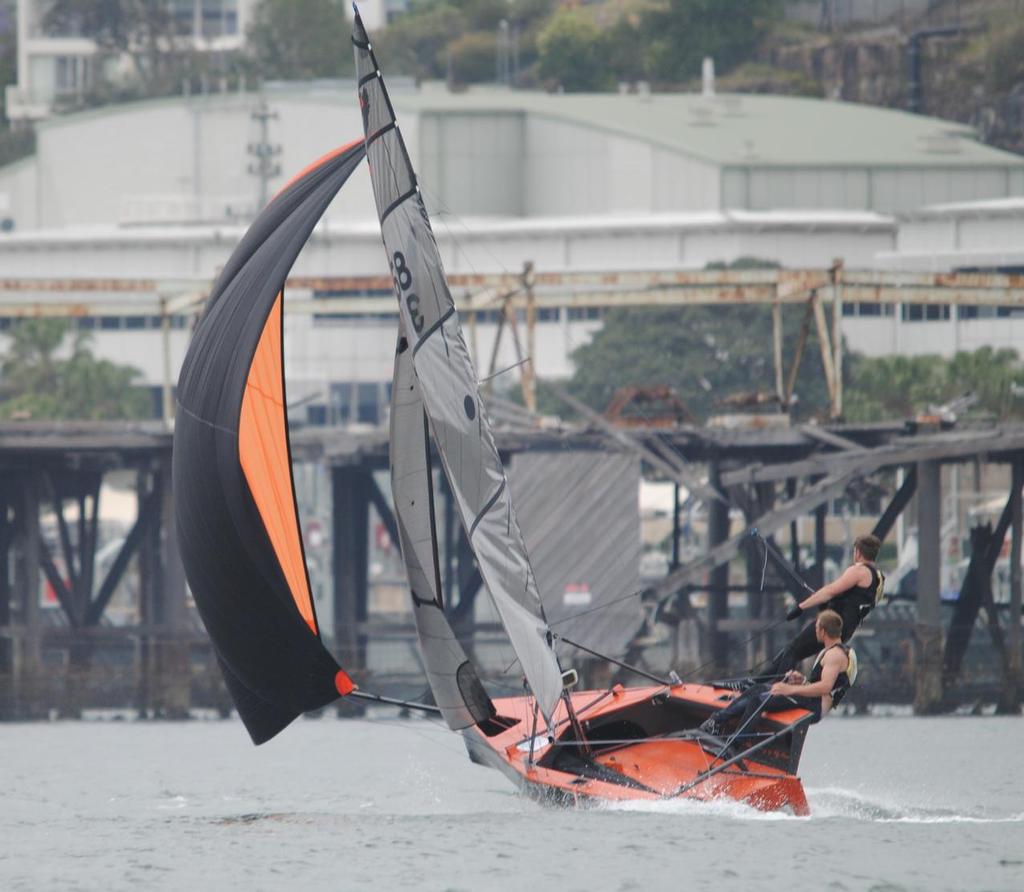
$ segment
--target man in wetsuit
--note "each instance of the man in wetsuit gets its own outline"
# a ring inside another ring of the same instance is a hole
[[[839,578],[817,590],[790,610],[786,618],[792,620],[799,618],[805,611],[815,607],[834,610],[842,619],[842,642],[849,641],[861,621],[882,599],[884,591],[884,576],[875,565],[881,542],[874,534],[857,537],[854,544],[854,561]],[[800,661],[817,653],[823,647],[815,632],[815,623],[809,623],[773,660],[767,675],[780,678],[795,667]]]
[[[813,715],[812,724],[820,721],[822,715],[838,703],[856,678],[856,660],[850,647],[843,644],[843,620],[837,612],[827,609],[819,613],[813,627],[821,651],[807,680],[799,672],[790,671],[784,680],[771,685],[759,684],[750,687],[728,705],[715,713],[700,726],[701,731],[719,737],[723,735],[726,723],[733,719],[740,719],[731,735],[738,736],[762,713],[799,708],[809,710]]]

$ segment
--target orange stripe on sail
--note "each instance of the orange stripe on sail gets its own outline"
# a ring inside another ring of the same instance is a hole
[[[250,370],[242,403],[239,427],[239,459],[249,487],[300,615],[315,635],[317,628],[294,500],[291,468],[288,450],[281,347],[282,297],[279,293],[262,333]]]
[[[275,195],[274,199],[299,180],[322,165],[344,153],[356,145],[364,141],[363,137],[350,142],[327,153],[308,165],[291,178]]]

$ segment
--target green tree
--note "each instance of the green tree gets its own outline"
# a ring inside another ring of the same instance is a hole
[[[910,417],[925,409],[928,404],[942,401],[947,393],[947,380],[945,360],[935,355],[913,356],[898,356],[872,358],[856,357],[852,360],[850,373],[847,377],[844,396],[844,412],[850,420],[863,422]]]
[[[253,21],[248,31],[249,50],[254,67],[260,76],[267,79],[303,79],[337,77],[354,71],[354,60],[350,42],[350,27],[345,16],[342,0],[261,0],[254,12]]]
[[[770,307],[761,306],[701,306],[620,309],[609,311],[602,329],[571,355],[576,369],[568,385],[569,391],[598,411],[604,411],[618,387],[670,385],[698,419],[724,411],[720,401],[735,393],[774,390]],[[819,349],[813,335],[808,339],[795,389],[797,414],[806,417],[824,409],[827,404]],[[799,326],[798,315],[792,311],[784,317],[784,355],[793,357]],[[544,409],[564,413],[564,407],[556,408],[548,401]]]
[[[648,49],[652,79],[663,82],[682,83],[699,76],[702,57],[709,56],[713,58],[719,71],[724,72],[748,59],[774,19],[781,15],[783,3],[779,0],[735,0],[725,3],[720,0],[668,0],[667,4],[647,11],[641,16],[640,35]]]
[[[450,42],[459,38],[467,29],[462,13],[452,4],[444,2],[411,6],[409,12],[399,18],[379,35],[371,35],[378,58],[387,69],[420,78],[440,79],[446,77],[447,61],[447,49]]]
[[[50,34],[83,36],[94,40],[101,50],[110,55],[128,55],[131,59],[144,96],[172,95],[180,90],[183,80],[189,79],[197,63],[191,50],[178,47],[179,25],[171,5],[164,0],[53,0],[46,9],[42,22],[44,31]]]
[[[448,44],[448,51],[450,58],[450,73],[452,81],[459,84],[480,83],[494,80],[496,68],[496,36],[488,32],[471,32],[463,35]]]
[[[644,51],[644,43],[634,22],[622,16],[617,22],[602,33],[602,49],[608,67],[617,81],[633,82],[649,78],[650,74]]]
[[[571,355],[576,369],[566,388],[596,411],[604,411],[618,388],[630,386],[652,387],[670,385],[696,417],[701,418],[728,410],[722,402],[733,395],[774,390],[775,377],[772,350],[772,323],[770,307],[762,305],[722,306],[706,306],[617,309],[610,311],[601,330]],[[827,410],[828,400],[819,346],[813,325],[809,328],[793,395],[793,412],[800,417],[809,417]],[[801,307],[783,310],[783,353],[789,363],[793,360],[805,316]],[[705,268],[742,270],[776,268],[778,263],[755,257],[741,257],[729,263],[711,262]],[[565,415],[565,407],[541,389],[541,411]]]
[[[0,33],[0,125],[6,120],[6,87],[15,83],[16,79],[17,57],[17,49],[16,34],[13,29],[6,33]]]
[[[996,349],[986,346],[972,352],[958,352],[947,364],[947,387],[950,397],[971,393],[978,397],[978,406],[1002,420],[1024,417],[1024,405],[1020,396],[1024,391],[1024,369],[1017,351],[1008,348]]]
[[[886,418],[910,417],[964,395],[972,394],[979,399],[974,409],[1004,420],[1024,417],[1024,404],[1018,394],[1024,393],[1024,369],[1016,350],[984,347],[972,352],[959,352],[949,359],[933,355],[880,357],[876,358],[856,357],[851,365],[845,401],[846,416],[852,421],[870,421]]]
[[[88,347],[88,335],[83,332],[77,332],[72,341],[70,356],[64,360],[58,356],[68,334],[68,324],[61,319],[33,318],[20,321],[9,330],[10,343],[0,366],[0,417],[39,420],[78,419],[99,420],[144,418],[151,414],[151,398],[135,384],[141,374],[137,369],[96,358]]]
[[[601,33],[595,24],[581,12],[573,10],[562,10],[554,15],[538,36],[539,74],[542,81],[570,92],[607,90],[615,85],[615,77],[606,64]]]

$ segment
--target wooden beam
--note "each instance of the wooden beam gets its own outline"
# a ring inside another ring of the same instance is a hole
[[[760,464],[722,473],[723,486],[727,487],[738,484],[784,480],[789,478],[838,473],[845,469],[859,468],[881,468],[933,459],[942,460],[960,459],[976,455],[1017,451],[1024,448],[1024,431],[1018,430],[995,429],[986,431],[947,435],[943,434],[918,438],[917,442],[898,441],[871,449],[833,453],[822,452],[797,461],[764,465]]]
[[[1024,516],[1022,518],[1022,489],[1024,485],[1024,465],[1019,455],[1012,465],[1012,479],[1010,497],[1010,508],[1012,533],[1010,555],[1010,614],[1003,686],[997,706],[997,713],[1017,715],[1021,713],[1022,658],[1021,647],[1022,578],[1021,565]]]
[[[521,368],[524,391],[524,402],[527,408],[533,413],[537,412],[536,391],[536,333],[537,311],[536,297],[533,287],[533,262],[527,262],[524,266],[522,279],[526,302],[527,354],[528,360]]]
[[[940,709],[942,701],[942,641],[940,621],[941,516],[941,467],[935,460],[920,462],[918,466],[918,523],[919,555],[917,575],[917,623],[915,629],[915,683],[914,714],[933,714]]]
[[[385,527],[392,542],[397,549],[401,550],[401,543],[396,520],[391,507],[379,487],[372,473],[369,476],[368,495],[372,504]]]
[[[843,413],[843,344],[841,327],[843,295],[843,259],[835,260],[830,270],[830,276],[832,283],[832,298],[833,308],[832,331],[833,364],[835,375],[835,410],[834,417],[841,417]]]
[[[827,389],[830,401],[830,414],[832,418],[838,417],[837,404],[837,393],[838,387],[835,367],[833,361],[834,353],[825,315],[823,303],[816,290],[812,296],[811,300],[826,382]]]
[[[89,604],[86,611],[83,624],[89,626],[97,624],[121,580],[130,560],[135,554],[144,534],[159,515],[162,494],[156,487],[148,494],[140,505],[137,518],[106,575],[95,597]]]
[[[507,298],[503,303],[502,307],[499,313],[498,321],[490,356],[484,390],[487,395],[493,393],[493,380],[495,376],[501,339],[506,320],[506,312]]]
[[[47,489],[52,501],[58,524],[58,529],[62,553],[72,589],[77,588],[79,573],[76,563],[76,555],[71,541],[69,529],[64,511],[64,494],[59,483],[44,471],[40,480]]]
[[[915,493],[917,484],[917,465],[911,465],[904,478],[904,482],[897,491],[872,530],[872,534],[880,540],[884,540],[891,530],[896,521]]]
[[[754,524],[762,535],[767,536],[786,524],[846,490],[850,483],[860,475],[859,470],[849,470],[822,479],[806,491],[757,518]],[[745,530],[711,549],[704,555],[679,568],[652,586],[655,595],[661,598],[674,594],[679,588],[701,577],[715,567],[732,559],[749,538],[749,532]]]
[[[802,434],[818,442],[851,452],[862,452],[866,451],[864,447],[854,441],[816,425],[808,424],[803,424],[798,427]]]
[[[729,570],[728,561],[720,561],[709,571],[708,608],[707,631],[710,637],[708,655],[712,664],[712,677],[729,673],[729,636],[719,626],[719,622],[729,617],[728,591],[729,583]],[[729,505],[719,501],[711,501],[708,506],[708,542],[709,552],[728,539],[730,528]],[[712,463],[709,481],[713,486],[717,483],[718,471],[716,466]]]
[[[702,481],[692,472],[682,472],[677,466],[668,462],[650,448],[636,436],[611,424],[609,421],[553,382],[545,380],[544,384],[565,403],[633,453],[638,454],[650,465],[664,474],[670,479],[682,484],[692,493],[710,501],[716,501],[728,504],[728,500],[713,486]]]
[[[782,307],[780,302],[776,300],[771,306],[772,316],[773,351],[773,362],[775,377],[775,383],[776,395],[781,406],[785,407],[787,403],[784,382],[783,349]]]
[[[71,626],[76,627],[81,624],[82,620],[78,605],[72,591],[61,576],[45,541],[40,536],[39,553],[40,566],[54,592],[61,607],[64,611]]]
[[[798,375],[810,329],[810,325],[813,314],[813,308],[808,300],[799,333],[792,364],[786,385],[783,406],[787,407],[791,404]]]

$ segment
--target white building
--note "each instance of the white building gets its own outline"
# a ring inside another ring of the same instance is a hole
[[[691,269],[752,255],[793,267],[826,267],[840,257],[850,269],[902,263],[917,215],[899,223],[897,217],[941,201],[1024,196],[1024,159],[976,143],[965,127],[899,112],[815,100],[757,96],[554,96],[485,90],[454,96],[439,90],[418,90],[392,79],[392,94],[450,273],[517,273],[530,261],[538,272]],[[51,119],[39,124],[37,154],[0,170],[0,206],[14,230],[0,237],[0,278],[83,277],[179,280],[184,291],[214,277],[260,202],[315,157],[362,134],[353,84],[324,83],[268,89],[263,96],[220,94],[144,102]],[[390,378],[395,318],[368,317],[354,322],[307,315],[290,317],[286,329],[290,399],[303,401],[313,419],[377,420]],[[360,169],[335,200],[294,270],[300,276],[382,275],[387,272],[368,178]],[[162,346],[153,321],[105,311],[94,328],[97,351],[140,367],[153,387],[163,381]],[[546,311],[539,320],[535,362],[541,377],[570,374],[572,353],[601,323],[598,311]],[[843,321],[852,348],[872,354],[915,343],[911,330],[938,331],[929,321],[853,315]],[[254,146],[262,146],[281,169],[261,179],[249,172]],[[188,339],[184,328],[173,333],[170,364],[175,375]],[[482,350],[493,340],[494,324],[485,320],[477,332]],[[509,344],[499,365],[516,362]]]
[[[939,204],[901,215],[893,249],[878,253],[876,267],[912,272],[938,273],[950,271],[1011,274],[1024,277],[1024,198],[1012,198]],[[972,351],[984,346],[1012,348],[1024,353],[1024,310],[1013,306],[957,307],[939,304],[926,306],[848,306],[843,328],[854,347],[866,355],[931,354],[950,356],[958,351]]]
[[[432,210],[477,217],[524,218],[741,210],[833,210],[901,213],[941,202],[1024,196],[1024,158],[977,143],[968,127],[887,109],[803,98],[769,96],[617,95],[553,95],[488,89],[453,95],[440,88],[416,90],[394,79],[390,83],[400,122]],[[248,171],[254,141],[280,148],[280,172],[268,184],[271,192],[311,159],[362,134],[353,84],[330,82],[270,89],[264,94],[269,118],[253,118],[261,99],[253,95],[219,94],[140,102],[51,119],[39,125],[37,155],[0,171],[0,195],[8,193],[16,228],[21,230],[91,224],[210,220],[251,213],[261,185]]]
[[[40,120],[50,115],[54,106],[62,101],[77,101],[101,80],[119,77],[123,72],[123,61],[107,59],[94,41],[73,28],[62,31],[46,26],[45,19],[53,0],[17,0],[16,12],[18,53],[16,83],[6,88],[6,109],[9,120]],[[167,0],[179,39],[186,42],[190,48],[202,52],[231,52],[242,46],[247,25],[255,0]]]

